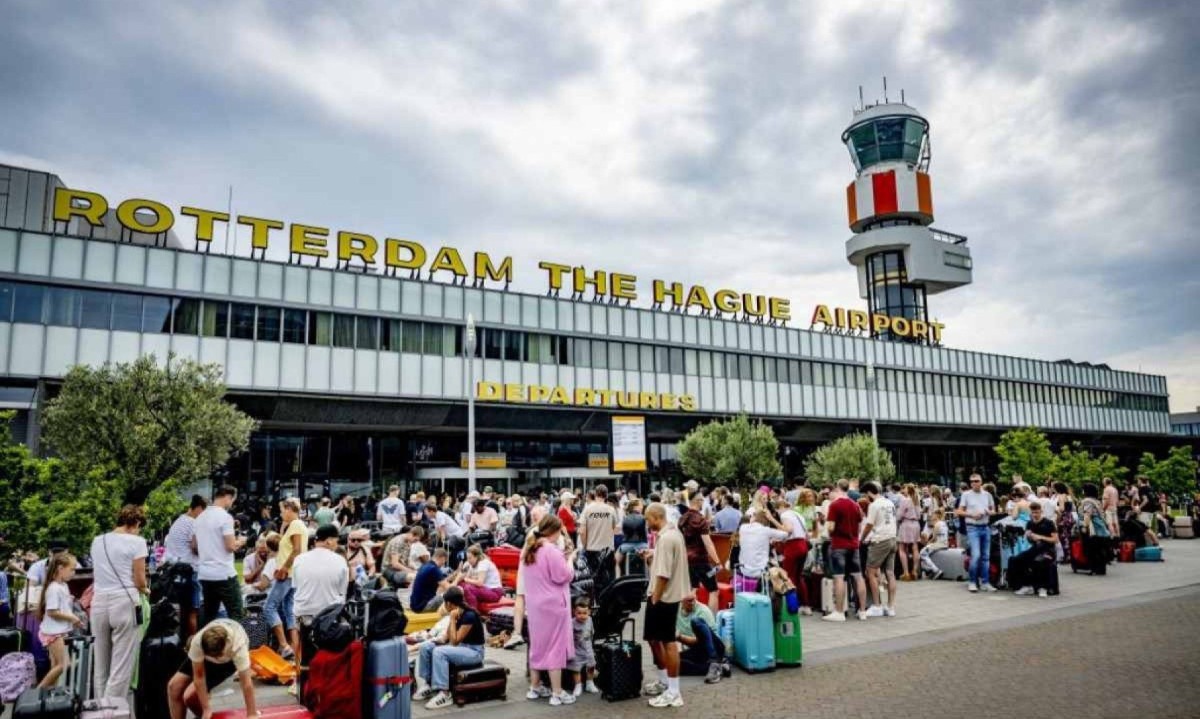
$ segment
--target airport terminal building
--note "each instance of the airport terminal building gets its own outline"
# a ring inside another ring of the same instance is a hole
[[[625,484],[672,474],[675,443],[697,423],[742,411],[771,424],[784,447],[785,474],[798,475],[804,454],[820,443],[878,421],[880,440],[895,455],[901,476],[918,481],[953,478],[968,467],[994,465],[991,447],[1007,428],[1036,424],[1059,442],[1072,440],[1126,457],[1163,449],[1171,442],[1165,378],[1069,361],[1043,361],[942,347],[925,308],[925,294],[954,285],[952,271],[970,268],[964,238],[933,236],[939,246],[907,247],[917,223],[883,225],[884,238],[863,242],[871,227],[852,219],[848,258],[857,265],[870,312],[817,307],[812,329],[799,329],[787,300],[686,284],[686,278],[641,281],[634,275],[543,261],[537,269],[512,266],[511,259],[309,226],[135,199],[109,203],[100,193],[69,189],[48,172],[0,166],[0,406],[17,410],[16,435],[36,447],[38,413],[71,365],[126,362],[150,353],[165,363],[169,353],[222,365],[231,399],[262,423],[249,452],[230,463],[230,478],[251,492],[334,491],[384,485],[464,488],[468,394],[476,398],[480,483],[507,487],[553,486],[612,475],[609,456],[613,416],[644,416],[647,471],[608,481]],[[251,227],[251,247],[239,252],[209,250],[224,221]],[[921,285],[914,268],[944,246],[952,276]],[[863,180],[860,167],[856,210],[888,202],[887,189],[876,179]],[[507,285],[517,273],[546,276],[546,294],[510,292]],[[467,358],[469,316],[475,322],[475,357]],[[903,176],[894,201],[904,204]]]

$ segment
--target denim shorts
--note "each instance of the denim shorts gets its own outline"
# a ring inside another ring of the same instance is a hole
[[[843,576],[848,577],[862,572],[859,556],[859,549],[832,549],[830,552],[830,563],[833,577]]]

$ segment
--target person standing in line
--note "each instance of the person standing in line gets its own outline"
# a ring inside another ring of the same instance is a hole
[[[1120,528],[1118,516],[1119,492],[1115,485],[1111,477],[1104,477],[1102,481],[1103,485],[1102,500],[1102,509],[1105,522],[1108,527],[1111,536],[1120,536]]]
[[[97,697],[127,698],[138,651],[140,626],[141,596],[149,594],[146,564],[148,553],[146,542],[139,534],[145,523],[145,514],[141,506],[127,505],[120,510],[115,530],[94,538],[89,553],[93,561],[93,600],[91,610],[91,628],[94,638],[94,689]]]
[[[196,518],[193,542],[199,558],[198,576],[201,584],[203,599],[202,625],[206,626],[218,617],[219,610],[223,604],[229,618],[240,621],[244,615],[242,595],[237,578],[235,564],[235,552],[241,549],[246,541],[244,536],[236,536],[234,520],[228,511],[236,499],[238,490],[228,485],[217,488],[209,507]]]
[[[577,539],[577,526],[576,517],[573,507],[576,497],[570,490],[564,490],[559,497],[560,502],[556,514],[562,525],[564,532],[574,545]]]
[[[677,527],[668,524],[666,506],[656,502],[646,508],[645,517],[648,529],[656,534],[655,549],[643,551],[643,557],[650,560],[649,601],[645,608],[643,639],[649,644],[658,672],[658,677],[643,689],[651,698],[648,705],[657,708],[685,706],[679,688],[680,652],[675,638],[680,604],[691,593],[687,548],[683,535]]]
[[[527,538],[523,554],[522,580],[529,624],[529,666],[532,672],[531,686],[526,698],[533,700],[549,697],[551,707],[575,703],[574,695],[562,690],[562,671],[574,657],[573,622],[570,604],[570,585],[574,577],[573,566],[574,552],[566,556],[558,541],[563,532],[562,522],[555,516],[549,514]],[[540,680],[543,671],[549,675],[551,687],[547,689]]]
[[[921,526],[920,522],[919,499],[915,485],[907,484],[901,488],[899,503],[896,507],[897,535],[897,543],[902,572],[902,581],[912,581],[920,579],[919,548]]]
[[[345,558],[338,552],[339,530],[330,524],[317,530],[313,549],[293,558],[290,576],[294,589],[294,600],[292,604],[292,641],[297,669],[306,660],[302,657],[303,645],[299,637],[300,626],[309,626],[319,612],[330,605],[344,603],[349,582],[349,570]]]
[[[197,574],[199,562],[199,557],[193,547],[192,541],[195,531],[195,520],[207,507],[207,501],[198,494],[192,496],[188,511],[180,515],[173,523],[164,541],[164,562],[173,562],[189,569],[181,570],[190,574],[187,582],[176,589],[175,600],[180,606],[186,638],[193,636],[198,628],[198,615],[202,600],[201,586]]]
[[[594,572],[598,570],[601,553],[614,547],[617,528],[617,510],[608,501],[608,491],[605,485],[601,484],[595,487],[595,500],[589,503],[583,508],[579,530],[579,544],[590,567]]]
[[[847,578],[854,581],[858,599],[858,618],[864,621],[867,617],[865,603],[867,595],[862,573],[859,552],[860,545],[859,532],[863,516],[857,502],[848,496],[850,481],[841,478],[830,494],[831,501],[826,512],[825,526],[830,539],[829,563],[834,585],[834,609],[821,619],[832,622],[845,622],[848,603]]]
[[[689,568],[690,587],[694,590],[703,587],[708,593],[707,605],[714,614],[718,610],[719,602],[718,583],[716,577],[720,562],[719,557],[711,537],[709,520],[704,517],[701,510],[704,499],[698,492],[694,492],[687,501],[686,511],[682,513],[678,522],[678,528],[684,538]]]
[[[404,502],[399,498],[400,488],[396,485],[391,485],[389,489],[388,496],[378,503],[376,511],[376,519],[381,522],[382,531],[394,533],[402,530],[404,515],[406,510]]]
[[[273,582],[264,606],[263,617],[274,633],[282,658],[291,659],[294,654],[294,648],[299,640],[293,618],[293,608],[295,592],[291,575],[294,562],[307,548],[307,531],[304,524],[299,518],[300,502],[294,498],[286,498],[280,504],[283,532],[276,555]],[[332,522],[323,526],[334,526]]]
[[[970,489],[960,495],[955,514],[966,522],[966,534],[969,546],[970,559],[967,589],[970,593],[982,590],[992,592],[997,591],[990,583],[989,575],[990,567],[990,516],[995,510],[995,502],[991,494],[983,490],[981,474],[973,473],[970,477]]]
[[[64,638],[74,629],[83,625],[84,619],[72,613],[73,600],[67,584],[75,574],[76,560],[68,551],[54,556],[47,567],[47,583],[39,601],[38,616],[40,622],[39,639],[48,652],[51,662],[50,669],[36,687],[42,689],[53,687],[66,667],[68,662]]]
[[[871,601],[871,605],[867,611],[867,617],[895,616],[895,606],[897,587],[894,566],[896,557],[897,539],[896,504],[885,496],[881,496],[879,484],[869,481],[864,487],[870,502],[865,523],[862,528],[862,541],[868,543],[867,565],[866,569]],[[880,590],[881,569],[886,580],[888,595],[887,606],[883,606]]]

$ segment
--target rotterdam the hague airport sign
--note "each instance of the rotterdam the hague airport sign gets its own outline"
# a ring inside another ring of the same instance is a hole
[[[251,254],[261,260],[272,243],[285,243],[294,262],[311,256],[317,264],[332,255],[339,267],[392,274],[404,270],[418,277],[423,270],[429,279],[449,276],[458,284],[470,278],[478,285],[503,282],[506,288],[514,279],[511,255],[497,263],[485,252],[474,252],[468,265],[459,249],[443,246],[432,253],[418,242],[349,231],[331,232],[329,228],[245,215],[232,218],[229,213],[184,205],[177,213],[194,220],[196,245],[206,250],[213,240],[217,223],[249,226]],[[781,325],[791,320],[790,300],[721,288],[711,293],[706,287],[654,279],[650,284],[653,308],[687,312],[696,311],[703,316],[725,317],[762,324]],[[566,287],[580,300],[590,291],[592,301],[629,304],[639,299],[637,275],[542,261],[537,266],[546,273],[548,291],[556,295]],[[176,212],[154,199],[126,199],[114,208],[119,225],[132,232],[158,236],[175,228]],[[76,218],[100,228],[111,206],[105,197],[96,192],[58,187],[53,200],[53,221],[67,223]],[[859,323],[858,311],[851,311],[853,321],[843,324],[825,323],[830,331],[875,330],[889,319],[883,329],[916,331],[901,318],[871,317],[869,323]],[[930,326],[926,325],[914,336],[940,340],[940,325],[936,325],[936,339]]]

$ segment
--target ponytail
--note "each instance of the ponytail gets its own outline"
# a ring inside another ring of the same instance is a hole
[[[43,621],[45,616],[47,596],[50,585],[54,582],[59,569],[63,566],[73,565],[76,561],[74,556],[68,552],[65,551],[60,554],[51,556],[47,561],[46,580],[42,588],[42,592],[38,602],[37,615],[39,622]]]
[[[528,533],[523,551],[525,565],[530,565],[534,563],[536,558],[536,549],[540,540],[555,534],[562,530],[562,521],[554,514],[547,514],[538,524],[535,530]]]

